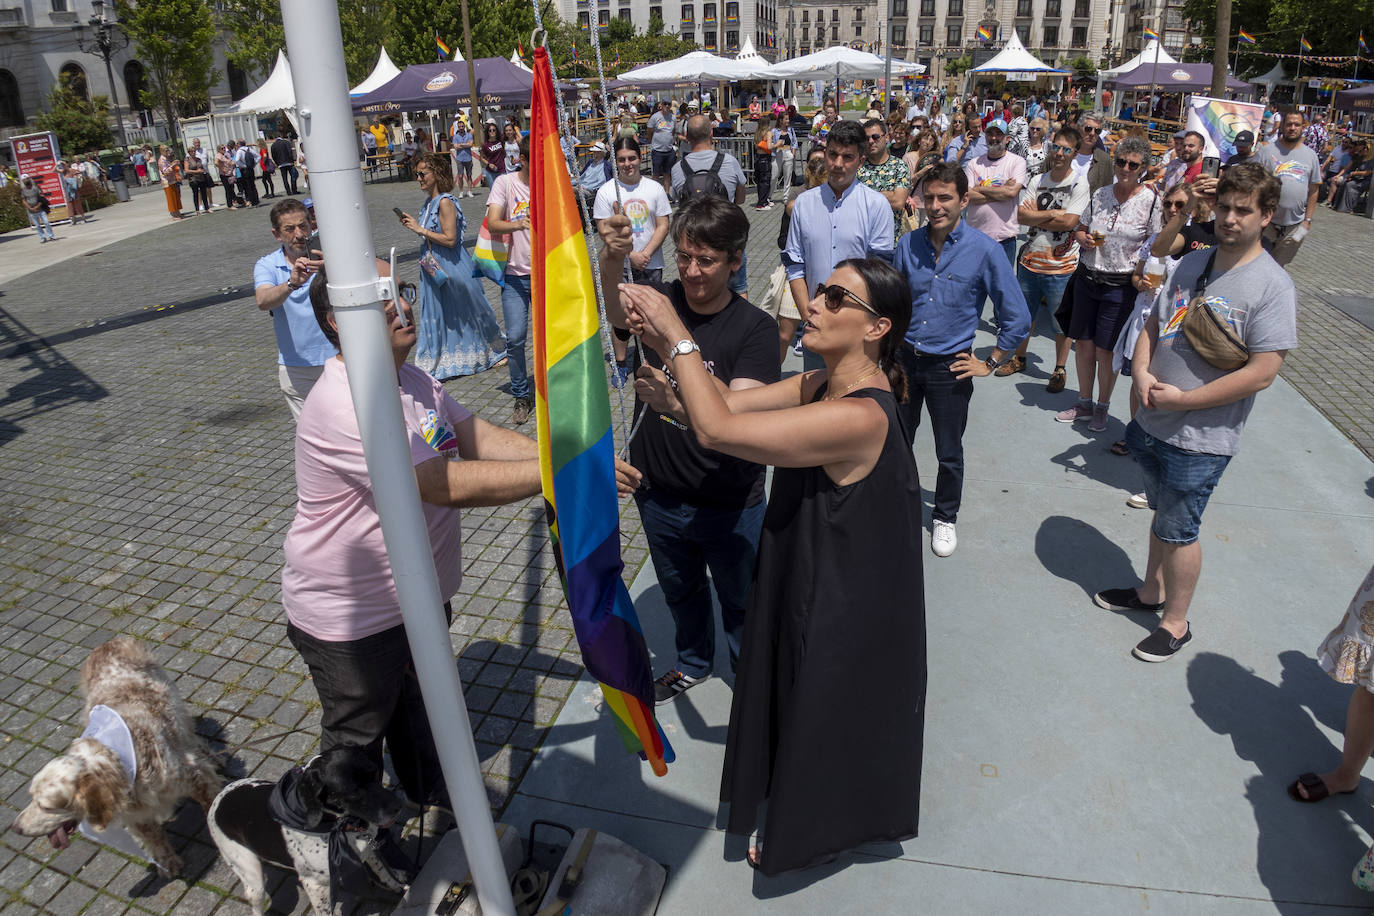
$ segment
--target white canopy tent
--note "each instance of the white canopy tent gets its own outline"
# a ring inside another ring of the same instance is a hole
[[[969,73],[1024,73],[1054,75],[1064,75],[1073,72],[1052,67],[1044,63],[1027,51],[1014,31],[1003,49],[985,64],[969,69]]]
[[[758,63],[720,57],[705,51],[694,51],[674,59],[646,65],[618,74],[617,79],[641,82],[665,82],[679,80],[709,81],[714,80],[738,80],[768,77],[766,62],[760,58]]]
[[[748,62],[759,67],[768,67],[768,62],[764,57],[758,53],[752,41],[752,36],[745,35],[743,46],[737,54],[735,60],[740,61]]]
[[[298,134],[300,129],[296,107],[296,100],[290,65],[284,51],[280,50],[272,72],[264,83],[251,93],[227,109],[227,113],[264,114],[283,111]]]
[[[1281,61],[1277,61],[1272,69],[1263,75],[1247,80],[1251,84],[1263,85],[1268,93],[1272,93],[1275,86],[1282,85],[1291,85],[1292,81],[1286,75]]]
[[[1178,63],[1157,40],[1150,39],[1136,56],[1114,68],[1099,71],[1097,75],[1096,97],[1100,108],[1104,82],[1128,73],[1144,64],[1172,65]],[[1112,115],[1118,114],[1121,106],[1121,93],[1114,93]]]
[[[774,79],[816,80],[880,79],[884,76],[887,60],[881,56],[843,46],[834,46],[811,54],[779,62],[768,68],[764,76]],[[926,71],[923,65],[893,58],[891,62],[891,75],[896,76],[915,75]]]
[[[284,51],[279,50],[275,66],[266,81],[251,93],[226,110],[230,112],[257,113],[296,108],[296,101],[289,62]]]
[[[389,57],[385,47],[382,47],[376,65],[369,76],[350,90],[350,96],[355,97],[367,94],[388,82],[400,73],[400,69],[395,65]]]
[[[511,63],[523,70],[532,73],[532,69],[524,63],[519,54],[517,49],[513,49],[510,59]]]

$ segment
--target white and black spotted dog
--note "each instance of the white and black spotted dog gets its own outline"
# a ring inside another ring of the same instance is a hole
[[[206,819],[216,846],[244,885],[244,892],[255,916],[263,914],[267,898],[263,862],[296,871],[317,916],[341,912],[347,900],[382,894],[403,894],[413,877],[403,863],[388,829],[406,809],[405,801],[381,786],[379,768],[360,747],[341,746],[328,751],[286,774],[279,782],[247,778],[227,785],[214,800]]]

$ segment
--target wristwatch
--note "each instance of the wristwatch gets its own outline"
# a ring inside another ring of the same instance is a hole
[[[700,348],[693,339],[684,339],[677,342],[670,350],[667,355],[670,360],[675,360],[677,356],[684,355],[693,352],[700,352]]]
[[[990,354],[984,361],[985,366],[990,370],[996,370],[1001,364],[992,357]]]

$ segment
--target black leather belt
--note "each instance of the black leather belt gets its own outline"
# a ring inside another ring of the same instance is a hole
[[[1085,278],[1101,286],[1116,287],[1122,287],[1130,284],[1133,276],[1133,272],[1124,272],[1120,273],[1100,271],[1080,265],[1080,270]]]
[[[932,359],[947,359],[955,357],[959,353],[938,354],[920,350],[903,340],[903,346],[910,352],[919,358]]]

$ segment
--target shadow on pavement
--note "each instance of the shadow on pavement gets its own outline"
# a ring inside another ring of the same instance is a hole
[[[13,361],[7,368],[19,379],[0,395],[0,446],[10,442],[23,432],[22,420],[76,403],[97,401],[105,397],[108,392],[30,330],[6,309],[0,309],[0,360]]]
[[[1238,758],[1254,763],[1259,773],[1233,789],[1242,792],[1253,807],[1258,830],[1256,870],[1280,914],[1310,913],[1313,904],[1337,905],[1352,902],[1348,875],[1368,845],[1353,818],[1370,821],[1369,802],[1352,795],[1332,798],[1316,804],[1300,804],[1289,798],[1285,789],[1299,775],[1326,759],[1334,762],[1339,750],[1329,751],[1330,743],[1305,709],[1316,698],[1320,706],[1330,707],[1333,696],[1326,685],[1318,687],[1315,674],[1325,678],[1313,661],[1295,653],[1285,653],[1283,682],[1276,687],[1230,658],[1213,652],[1201,652],[1192,659],[1187,670],[1187,683],[1198,719],[1219,735],[1229,737]],[[1188,778],[1185,763],[1179,768],[1179,778]]]
[[[1090,597],[1104,588],[1123,587],[1140,581],[1128,554],[1093,526],[1081,520],[1063,516],[1050,516],[1043,521],[1036,533],[1035,554],[1047,572],[1077,585]],[[1149,630],[1153,630],[1156,618],[1152,615],[1123,614]]]

